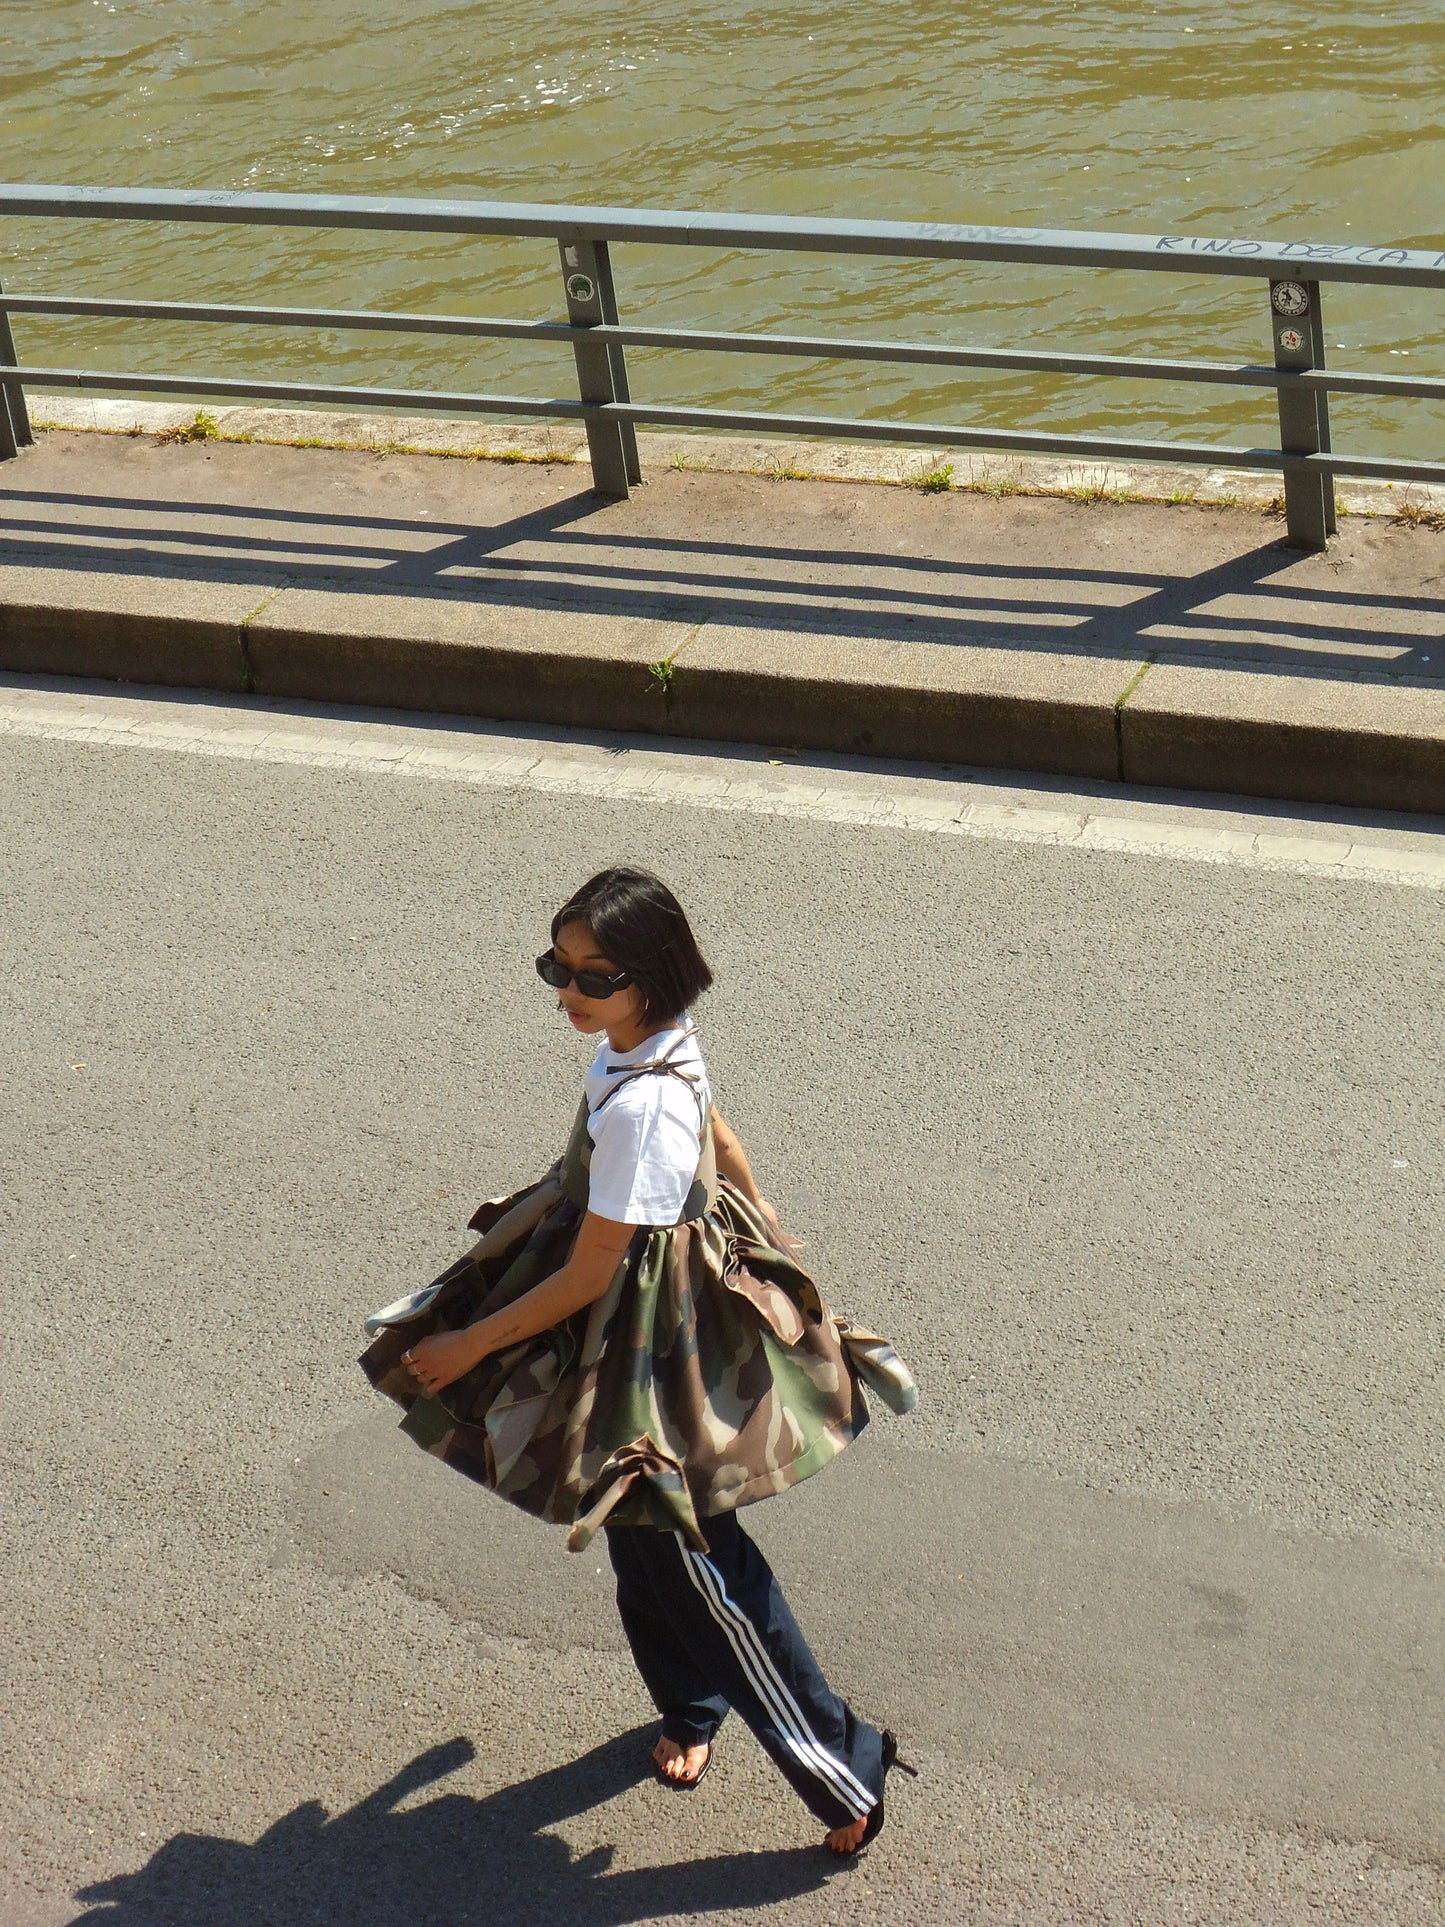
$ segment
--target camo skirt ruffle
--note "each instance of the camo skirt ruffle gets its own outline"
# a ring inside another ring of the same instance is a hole
[[[420,1336],[469,1324],[509,1304],[561,1267],[571,1251],[583,1213],[562,1191],[556,1167],[538,1185],[484,1206],[473,1221],[481,1242],[428,1287],[367,1319],[375,1338],[359,1361],[372,1385],[406,1409],[401,1429],[423,1448],[539,1519],[570,1525],[569,1550],[582,1550],[605,1521],[682,1530],[691,1545],[706,1550],[704,1520],[789,1488],[833,1459],[867,1424],[864,1381],[897,1412],[910,1410],[917,1396],[911,1375],[885,1340],[831,1313],[812,1280],[741,1193],[723,1180],[715,1206],[689,1224],[639,1229],[605,1296],[548,1332],[489,1356],[437,1396],[419,1392],[400,1357]]]

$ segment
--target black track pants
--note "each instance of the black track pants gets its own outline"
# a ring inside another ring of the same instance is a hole
[[[829,1828],[846,1825],[869,1812],[882,1792],[881,1738],[876,1728],[858,1719],[827,1684],[763,1555],[730,1513],[706,1520],[709,1553],[692,1551],[679,1533],[610,1524],[606,1529],[620,1614],[639,1672],[663,1718],[663,1733],[682,1747],[711,1739],[730,1706],[735,1709],[806,1804]]]

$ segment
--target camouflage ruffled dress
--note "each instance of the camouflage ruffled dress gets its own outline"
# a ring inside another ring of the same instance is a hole
[[[605,1521],[681,1531],[689,1544],[706,1552],[705,1520],[785,1490],[834,1459],[867,1423],[864,1382],[900,1414],[917,1401],[912,1377],[887,1341],[832,1313],[794,1253],[736,1187],[717,1174],[710,1111],[701,1120],[700,1161],[679,1224],[638,1228],[605,1295],[551,1330],[489,1356],[438,1395],[420,1392],[400,1357],[422,1335],[464,1327],[516,1300],[566,1263],[587,1205],[590,1144],[585,1096],[563,1155],[538,1182],[507,1198],[487,1201],[470,1221],[480,1241],[429,1286],[366,1320],[374,1340],[359,1360],[372,1385],[406,1409],[401,1429],[423,1448],[537,1518],[570,1526],[569,1550],[582,1550]],[[691,1077],[662,1058],[631,1073]]]

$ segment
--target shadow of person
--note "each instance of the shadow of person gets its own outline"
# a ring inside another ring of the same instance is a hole
[[[330,1818],[319,1802],[304,1802],[253,1842],[181,1833],[162,1844],[143,1868],[85,1887],[75,1898],[90,1904],[72,1927],[518,1927],[562,1921],[569,1927],[620,1927],[666,1915],[690,1915],[765,1905],[814,1891],[834,1872],[820,1847],[717,1855],[667,1866],[611,1873],[611,1846],[578,1857],[548,1829],[611,1798],[644,1778],[649,1731],[639,1727],[572,1762],[479,1799],[446,1793],[398,1812],[400,1804],[471,1761],[476,1749],[460,1738],[431,1749],[347,1811]]]

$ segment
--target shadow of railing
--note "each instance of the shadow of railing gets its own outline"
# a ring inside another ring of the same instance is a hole
[[[1275,580],[1302,559],[1279,538],[1191,570],[911,554],[800,542],[663,536],[623,524],[605,501],[587,490],[486,523],[174,498],[145,499],[0,486],[0,559],[56,569],[252,585],[459,599],[511,609],[562,607],[581,614],[625,614],[856,639],[1128,656],[1160,650],[1226,666],[1242,658],[1336,674],[1442,675],[1445,648],[1427,596]]]

